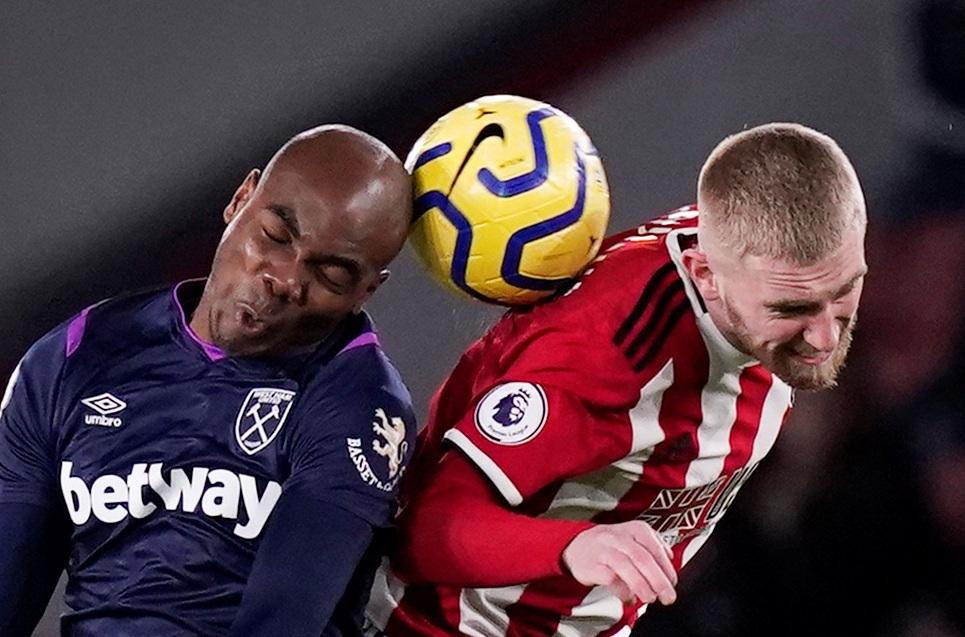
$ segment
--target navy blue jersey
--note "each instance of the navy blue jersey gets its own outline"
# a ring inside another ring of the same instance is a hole
[[[388,525],[394,512],[396,489],[414,445],[415,423],[407,390],[381,349],[367,315],[353,315],[315,350],[276,359],[227,357],[215,347],[199,340],[187,324],[184,307],[193,308],[201,294],[202,282],[187,282],[172,289],[129,295],[95,305],[39,340],[21,361],[4,394],[0,419],[0,503],[43,504],[71,525],[66,602],[71,609],[62,621],[66,634],[226,634],[236,614],[263,533],[282,494],[292,490],[350,512],[376,529]]]

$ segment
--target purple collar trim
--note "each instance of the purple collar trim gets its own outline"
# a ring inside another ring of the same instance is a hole
[[[374,345],[379,346],[380,342],[376,333],[369,331],[370,332],[365,332],[356,337],[340,350],[337,355],[356,348],[368,345]]]
[[[218,361],[227,357],[227,354],[220,348],[213,344],[201,339],[190,326],[186,319],[186,315],[178,297],[178,289],[183,285],[191,280],[178,283],[172,290],[172,298],[178,312],[181,329],[198,345],[211,361]]]

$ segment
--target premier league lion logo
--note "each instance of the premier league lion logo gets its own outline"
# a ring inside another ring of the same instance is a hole
[[[544,390],[535,383],[513,381],[498,385],[490,390],[476,406],[475,421],[478,431],[494,443],[505,445],[516,445],[525,443],[535,437],[542,429],[546,421],[548,406]]]
[[[493,419],[504,426],[509,427],[514,425],[521,421],[529,404],[530,396],[526,390],[519,390],[519,391],[509,394],[500,399],[494,408]]]

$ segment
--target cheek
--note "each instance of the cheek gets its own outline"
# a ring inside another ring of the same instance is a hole
[[[320,285],[313,286],[310,293],[309,310],[309,315],[333,318],[339,318],[351,312],[362,300],[362,294],[335,294]]]
[[[772,318],[763,321],[760,333],[761,339],[770,344],[782,345],[792,341],[800,335],[804,329],[804,325],[799,321],[792,319],[785,319]]]
[[[239,261],[239,266],[246,271],[253,272],[257,270],[259,264],[265,260],[267,255],[266,246],[260,241],[253,237],[248,237],[240,246],[238,257]]]

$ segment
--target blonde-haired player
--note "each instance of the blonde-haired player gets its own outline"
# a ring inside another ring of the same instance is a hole
[[[862,191],[850,162],[831,138],[797,124],[769,124],[728,137],[710,154],[698,181],[698,206],[681,209],[609,239],[595,262],[565,296],[536,307],[511,311],[466,352],[437,394],[405,494],[400,548],[377,574],[367,614],[373,631],[390,635],[625,635],[649,602],[673,603],[677,574],[708,538],[740,488],[772,446],[791,407],[793,390],[831,387],[847,353],[866,267],[863,248],[866,220]]]

